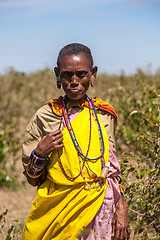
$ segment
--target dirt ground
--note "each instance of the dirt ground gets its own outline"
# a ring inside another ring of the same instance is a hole
[[[36,187],[34,187],[28,184],[22,172],[23,172],[23,167],[21,163],[21,160],[19,159],[16,166],[16,170],[18,174],[18,186],[16,190],[12,190],[7,188],[0,188],[0,216],[7,208],[8,210],[7,214],[3,217],[3,221],[2,220],[1,222],[0,231],[0,240],[5,240],[7,235],[7,231],[9,230],[10,226],[15,225],[19,223],[24,224],[30,209],[31,205],[36,193]],[[3,227],[2,228],[2,221],[5,226]],[[18,219],[18,223],[16,222]]]

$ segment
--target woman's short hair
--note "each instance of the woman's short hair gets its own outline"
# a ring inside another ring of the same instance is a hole
[[[92,68],[93,66],[93,58],[91,52],[91,50],[86,46],[82,44],[78,43],[73,43],[69,44],[65,46],[60,50],[57,60],[57,65],[60,69],[60,64],[63,57],[68,55],[69,56],[73,55],[77,55],[81,53],[83,53],[88,59],[89,63],[89,67]]]

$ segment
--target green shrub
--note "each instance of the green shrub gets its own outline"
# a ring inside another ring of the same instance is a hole
[[[23,225],[19,222],[20,221],[16,219],[12,221],[8,226],[8,223],[6,218],[7,212],[8,214],[8,209],[6,209],[0,213],[0,236],[2,236],[4,240],[19,240],[21,237],[21,232],[22,234]],[[6,231],[6,235],[5,233]]]
[[[126,187],[126,194],[130,208],[131,214],[131,219],[136,236],[140,239],[159,239],[160,231],[160,157],[160,88],[154,84],[148,84],[145,79],[137,79],[137,88],[135,94],[130,92],[120,103],[119,109],[121,117],[121,121],[117,133],[117,137],[123,139],[123,144],[125,143],[127,147],[125,153],[123,153],[123,159],[121,162],[121,166],[123,178],[123,182]],[[120,145],[118,149],[122,150]]]
[[[10,125],[8,125],[8,127],[3,130],[0,127],[0,187],[5,186],[9,187],[11,186],[15,188],[16,187],[15,180],[15,164],[17,160],[17,156],[16,155],[20,148],[20,145],[19,140],[16,136],[15,131],[16,133],[16,127],[15,123],[10,123]]]

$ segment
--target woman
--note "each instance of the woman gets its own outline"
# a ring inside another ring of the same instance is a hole
[[[50,239],[63,240],[67,239],[74,240],[78,237],[82,240],[107,239],[129,239],[128,214],[128,208],[121,195],[116,177],[120,172],[118,161],[115,157],[114,141],[114,128],[117,118],[115,111],[109,104],[99,99],[90,99],[86,94],[89,88],[93,84],[91,79],[96,79],[97,67],[93,65],[93,59],[89,48],[81,44],[72,43],[61,49],[57,61],[57,66],[54,70],[56,75],[58,88],[62,86],[66,95],[57,99],[50,100],[46,105],[39,109],[29,124],[26,130],[26,138],[23,145],[23,162],[25,169],[25,174],[29,183],[34,186],[38,186],[38,191],[35,199],[33,203],[22,234],[22,239],[29,240],[48,240]]]

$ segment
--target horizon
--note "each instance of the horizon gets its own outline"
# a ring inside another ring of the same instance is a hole
[[[4,74],[8,68],[13,67],[15,71],[22,72],[27,74],[33,72],[46,68],[53,69],[56,64],[56,60],[59,52],[62,47],[72,42],[79,42],[87,46],[91,49],[94,61],[99,69],[99,73],[116,74],[120,75],[123,70],[126,75],[135,74],[138,68],[142,69],[144,72],[149,70],[154,75],[160,68],[160,0],[154,0],[85,0],[78,1],[54,0],[8,0],[4,1],[0,1],[0,21],[1,29],[0,36],[1,40],[0,51],[0,73]]]

